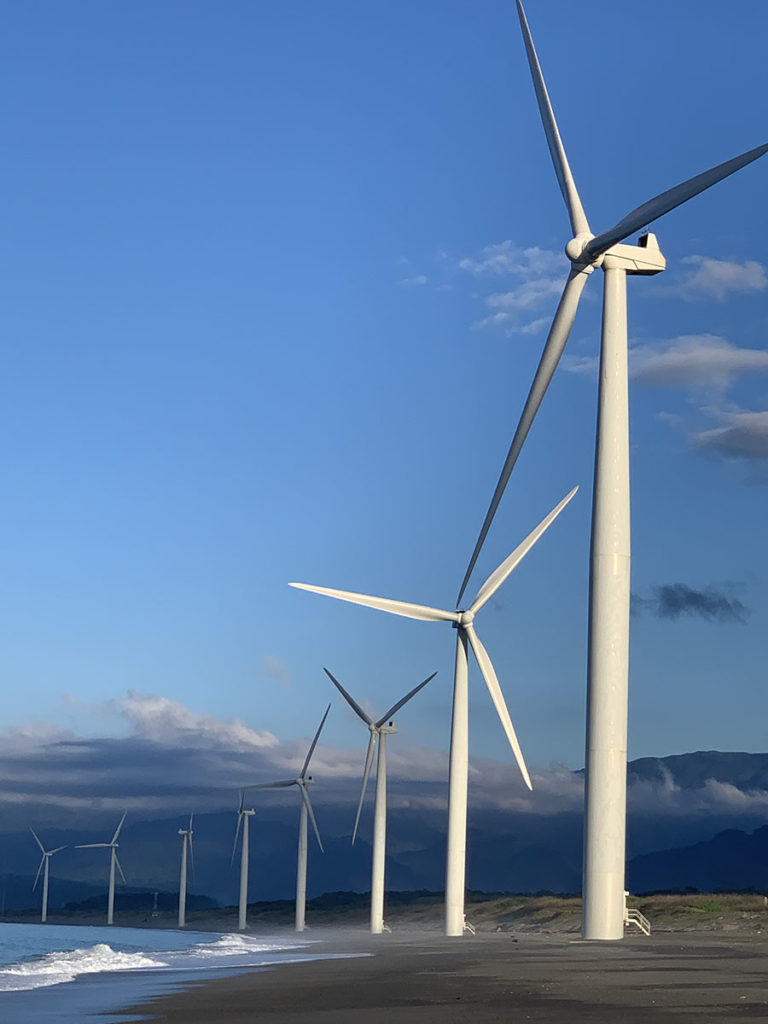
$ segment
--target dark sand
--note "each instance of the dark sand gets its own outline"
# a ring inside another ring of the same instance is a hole
[[[378,937],[336,931],[314,930],[308,935],[323,953],[374,953],[366,957],[285,964],[269,971],[245,971],[233,977],[205,983],[134,1009],[153,1020],[178,1024],[373,1024],[490,1024],[497,1021],[507,1024],[643,1024],[659,1020],[673,1024],[737,1024],[741,1021],[768,1023],[768,941],[761,935],[664,934],[647,937],[633,935],[618,943],[585,943],[567,936],[488,934],[449,940],[430,932],[403,932]]]

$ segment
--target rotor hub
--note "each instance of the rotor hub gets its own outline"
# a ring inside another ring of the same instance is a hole
[[[596,267],[600,266],[602,262],[602,255],[595,260],[584,259],[583,255],[585,247],[595,236],[590,232],[580,232],[565,245],[565,253],[572,264]]]
[[[468,610],[466,611],[459,611],[458,625],[464,627],[471,625],[474,620],[474,613]]]

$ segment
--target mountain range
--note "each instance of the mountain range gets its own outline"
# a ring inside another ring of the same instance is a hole
[[[628,887],[635,893],[692,888],[702,891],[768,888],[768,754],[708,751],[631,761],[628,767]],[[570,808],[537,813],[482,807],[470,811],[468,842],[468,887],[481,891],[528,893],[542,891],[575,893],[581,890],[582,815]],[[445,809],[393,806],[389,816],[387,887],[393,890],[442,890],[445,865]],[[325,848],[323,855],[311,838],[309,873],[309,897],[339,890],[365,892],[370,888],[370,811],[363,819],[362,837],[352,847],[350,807],[330,805],[317,809]],[[264,805],[251,821],[250,900],[290,899],[294,891],[298,809],[293,803]],[[183,817],[139,820],[131,813],[120,836],[120,857],[131,892],[173,892],[177,887],[180,846],[178,828],[187,823]],[[47,847],[67,846],[52,858],[49,906],[99,897],[107,882],[108,850],[74,850],[74,844],[105,842],[117,824],[106,817],[103,831],[50,828],[41,835]],[[239,854],[232,858],[236,813],[226,811],[196,815],[194,823],[195,869],[190,881],[190,890],[226,905],[236,903]],[[39,894],[30,891],[40,854],[29,832],[0,832],[0,885],[7,910],[37,905]]]

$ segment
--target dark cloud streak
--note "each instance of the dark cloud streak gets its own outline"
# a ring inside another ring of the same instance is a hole
[[[682,616],[696,617],[715,622],[726,623],[738,622],[745,623],[749,614],[749,609],[738,598],[715,586],[709,586],[703,589],[695,589],[683,583],[674,583],[651,587],[651,597],[633,594],[631,607],[633,616],[648,613],[658,618],[676,621]]]

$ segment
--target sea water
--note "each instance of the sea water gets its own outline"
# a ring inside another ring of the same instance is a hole
[[[312,951],[312,942],[288,936],[111,927],[11,924],[0,924],[0,1021],[7,1024],[54,1021],[58,1024],[78,1023],[95,1012],[101,1024],[117,1019],[108,1016],[108,1012],[143,1001],[181,982],[225,975],[239,968],[256,968],[329,955]]]

